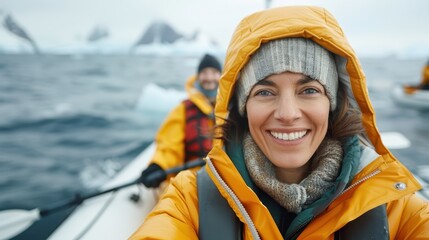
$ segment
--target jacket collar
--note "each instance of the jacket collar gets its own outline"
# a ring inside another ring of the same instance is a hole
[[[208,115],[212,115],[214,110],[213,106],[210,102],[199,90],[194,87],[195,82],[197,81],[197,76],[195,75],[191,75],[186,82],[185,87],[185,89],[188,95],[190,100],[205,114]]]

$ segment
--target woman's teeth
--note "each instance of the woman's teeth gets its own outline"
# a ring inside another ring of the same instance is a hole
[[[287,133],[283,133],[271,131],[271,135],[278,139],[287,141],[291,141],[299,139],[303,137],[308,132],[306,131],[302,131]]]

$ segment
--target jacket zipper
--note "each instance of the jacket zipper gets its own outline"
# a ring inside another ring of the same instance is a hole
[[[347,188],[341,192],[342,193],[338,195],[337,198],[345,193],[356,186],[365,181],[371,178],[381,172],[381,170],[379,169],[377,169],[375,170],[369,174],[358,180],[358,181],[351,185]]]
[[[314,218],[314,216],[310,218],[298,226],[299,227],[295,229],[292,233],[288,235],[285,239],[290,239],[297,233],[305,226]]]
[[[248,225],[253,238],[254,239],[260,240],[261,239],[253,222],[243,205],[235,194],[232,190],[221,177],[215,168],[209,157],[206,157],[208,166],[221,185],[226,191],[228,194],[233,200],[239,209],[242,214],[244,218],[244,219]]]

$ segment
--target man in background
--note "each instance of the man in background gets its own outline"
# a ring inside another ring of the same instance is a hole
[[[214,108],[218,85],[222,70],[219,61],[212,55],[206,54],[201,60],[197,69],[197,74],[192,76],[187,80],[185,88],[189,97],[182,102],[170,112],[166,119],[159,130],[155,139],[156,143],[156,149],[153,157],[148,167],[142,172],[141,179],[142,183],[147,187],[154,188],[159,186],[167,177],[165,170],[174,167],[184,164],[186,162],[205,157],[212,147],[212,129],[214,125]],[[152,179],[147,178],[150,174],[158,171],[164,171],[159,178]]]

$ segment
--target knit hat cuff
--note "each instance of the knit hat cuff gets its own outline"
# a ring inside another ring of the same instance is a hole
[[[338,76],[336,65],[333,54],[324,48],[308,39],[300,38],[285,38],[271,41],[262,45],[250,59],[241,72],[237,84],[237,92],[240,115],[244,115],[246,102],[252,88],[257,82],[271,75],[287,72],[301,73],[319,81],[324,87],[327,95],[330,101],[330,107],[331,111],[335,110],[337,102]]]
[[[209,54],[206,54],[202,59],[199,64],[198,67],[197,72],[199,73],[205,68],[210,67],[216,69],[220,72],[222,71],[222,69],[221,65],[217,59],[213,56]]]

